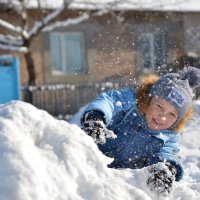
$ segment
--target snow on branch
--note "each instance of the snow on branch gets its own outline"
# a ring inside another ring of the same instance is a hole
[[[101,9],[103,10],[100,10],[92,14],[86,13],[85,13],[80,16],[73,18],[69,18],[65,20],[61,21],[58,21],[49,25],[44,27],[42,31],[45,32],[54,30],[56,28],[61,27],[65,27],[71,25],[77,24],[82,22],[83,21],[87,20],[89,17],[94,16],[100,16],[108,12],[109,11],[105,9]],[[37,23],[29,33],[30,36],[35,33],[35,32],[38,28],[36,27],[39,26],[41,26],[41,22],[36,22],[39,24],[37,25]]]
[[[66,8],[67,4],[63,4],[63,6],[62,6],[58,9],[57,9],[42,19],[43,20],[39,22],[37,21],[33,27],[29,32],[29,36],[32,37],[35,35],[37,35],[38,31],[39,33],[40,31],[41,30],[46,26],[54,19]]]
[[[18,33],[22,33],[22,28],[18,26],[16,27],[10,23],[8,23],[8,22],[1,19],[0,20],[0,26],[5,28],[11,31]]]
[[[19,47],[10,45],[6,45],[0,44],[0,49],[6,50],[15,51],[23,53],[26,53],[28,50],[26,47],[22,46]]]
[[[55,22],[55,23],[44,28],[43,31],[52,31],[54,29],[58,27],[65,27],[73,24],[77,24],[83,21],[88,19],[89,18],[89,14],[86,14],[86,13],[82,15],[75,18],[70,18],[66,20]]]
[[[6,35],[0,34],[0,43],[12,45],[16,45],[19,46],[23,44],[22,39],[19,37],[15,37],[11,35]]]
[[[95,16],[101,16],[109,12],[109,10],[105,8],[103,9],[101,9],[91,15]]]

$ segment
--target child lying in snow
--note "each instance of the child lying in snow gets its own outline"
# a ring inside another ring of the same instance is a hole
[[[135,92],[129,89],[121,90],[113,90],[102,94],[88,105],[82,117],[82,128],[87,134],[91,136],[98,145],[99,149],[107,156],[114,158],[114,161],[108,166],[112,168],[133,168],[131,169],[141,168],[152,165],[149,169],[151,176],[146,182],[150,189],[157,191],[160,195],[165,195],[170,193],[172,189],[172,184],[174,180],[178,181],[182,178],[183,170],[179,162],[180,159],[178,155],[179,150],[178,141],[180,136],[180,132],[188,119],[192,116],[193,110],[192,105],[193,93],[193,89],[200,85],[200,69],[189,67],[177,73],[170,73],[159,78],[155,76],[149,76]],[[159,161],[164,163],[165,169],[159,166]]]

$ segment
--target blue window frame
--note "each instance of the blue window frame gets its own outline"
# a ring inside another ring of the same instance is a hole
[[[85,71],[85,57],[84,40],[83,33],[79,32],[55,32],[50,34],[50,45],[51,53],[52,69],[54,73],[71,73],[69,74],[76,73],[84,73]]]

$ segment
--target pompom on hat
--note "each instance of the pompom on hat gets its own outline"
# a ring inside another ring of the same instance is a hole
[[[162,98],[171,103],[176,109],[178,113],[178,118],[173,126],[174,128],[188,111],[192,105],[192,101],[194,96],[193,90],[197,87],[200,86],[200,69],[193,67],[186,67],[181,71],[177,73],[169,73],[163,76],[155,82],[150,91],[150,97],[157,96]]]

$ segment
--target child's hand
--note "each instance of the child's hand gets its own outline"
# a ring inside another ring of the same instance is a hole
[[[151,191],[152,191],[162,196],[168,196],[172,190],[173,182],[175,179],[176,172],[176,168],[168,162],[164,163],[160,163],[156,165],[153,165],[149,168],[150,176],[147,181],[147,185]]]
[[[113,132],[113,131],[107,129],[103,121],[103,117],[101,116],[99,112],[93,111],[91,112],[86,114],[85,120],[82,124],[82,128],[88,135],[92,137],[96,144],[97,143],[104,144],[106,142],[106,138],[116,138],[116,136]]]
[[[84,122],[82,126],[84,131],[90,136],[92,137],[96,144],[97,143],[104,144],[106,142],[106,138],[115,138],[115,134],[111,131],[106,128],[104,123],[102,122],[104,121],[96,120],[88,120]]]

